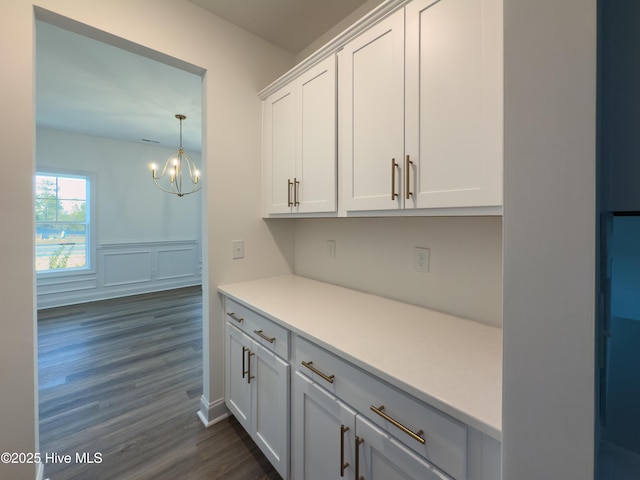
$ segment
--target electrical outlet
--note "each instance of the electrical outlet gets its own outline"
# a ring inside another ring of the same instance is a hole
[[[414,266],[414,270],[420,272],[425,273],[429,273],[430,250],[428,248],[418,247],[414,247],[414,260],[413,264]]]
[[[244,258],[244,241],[242,240],[234,240],[232,243],[232,248],[233,252],[232,257],[234,259],[240,259]]]
[[[336,258],[336,244],[335,240],[327,240],[327,251],[329,258],[334,259]]]

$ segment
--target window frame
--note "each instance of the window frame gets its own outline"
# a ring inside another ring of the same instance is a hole
[[[97,200],[95,192],[95,173],[91,172],[48,167],[37,167],[33,179],[33,196],[34,206],[33,210],[34,234],[34,268],[37,277],[68,276],[75,275],[92,274],[96,273],[97,256],[96,239],[96,225],[95,205]],[[87,183],[86,200],[87,206],[85,211],[86,217],[86,265],[82,267],[76,267],[60,269],[50,269],[37,271],[36,266],[36,260],[37,246],[35,242],[37,227],[38,223],[35,217],[36,185],[36,180],[37,176],[42,176],[75,178],[83,178]]]

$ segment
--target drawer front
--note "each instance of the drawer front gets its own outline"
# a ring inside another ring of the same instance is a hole
[[[425,404],[331,353],[300,337],[296,337],[295,365],[297,370],[308,376],[354,408],[383,430],[454,478],[460,480],[466,480],[467,442],[467,427],[462,423]]]
[[[225,310],[227,321],[234,325],[249,335],[267,349],[273,352],[282,358],[288,360],[289,356],[289,333],[287,329],[262,316],[250,309],[229,298],[225,297]]]

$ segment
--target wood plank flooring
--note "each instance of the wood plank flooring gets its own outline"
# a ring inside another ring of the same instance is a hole
[[[196,415],[202,390],[202,292],[198,287],[38,311],[40,435],[40,450],[43,457],[48,453],[50,461],[45,464],[45,477],[54,480],[114,480],[175,479],[276,480],[281,478],[234,418],[228,419],[206,429]],[[78,462],[75,455],[84,453],[97,463]],[[59,462],[62,455],[71,455],[71,463]],[[60,456],[51,462],[54,452]]]

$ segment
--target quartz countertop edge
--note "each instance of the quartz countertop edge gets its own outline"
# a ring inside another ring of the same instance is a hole
[[[218,291],[234,300],[407,393],[497,440],[501,440],[502,360],[502,329],[497,327],[339,286],[294,275],[287,275],[219,286]]]

